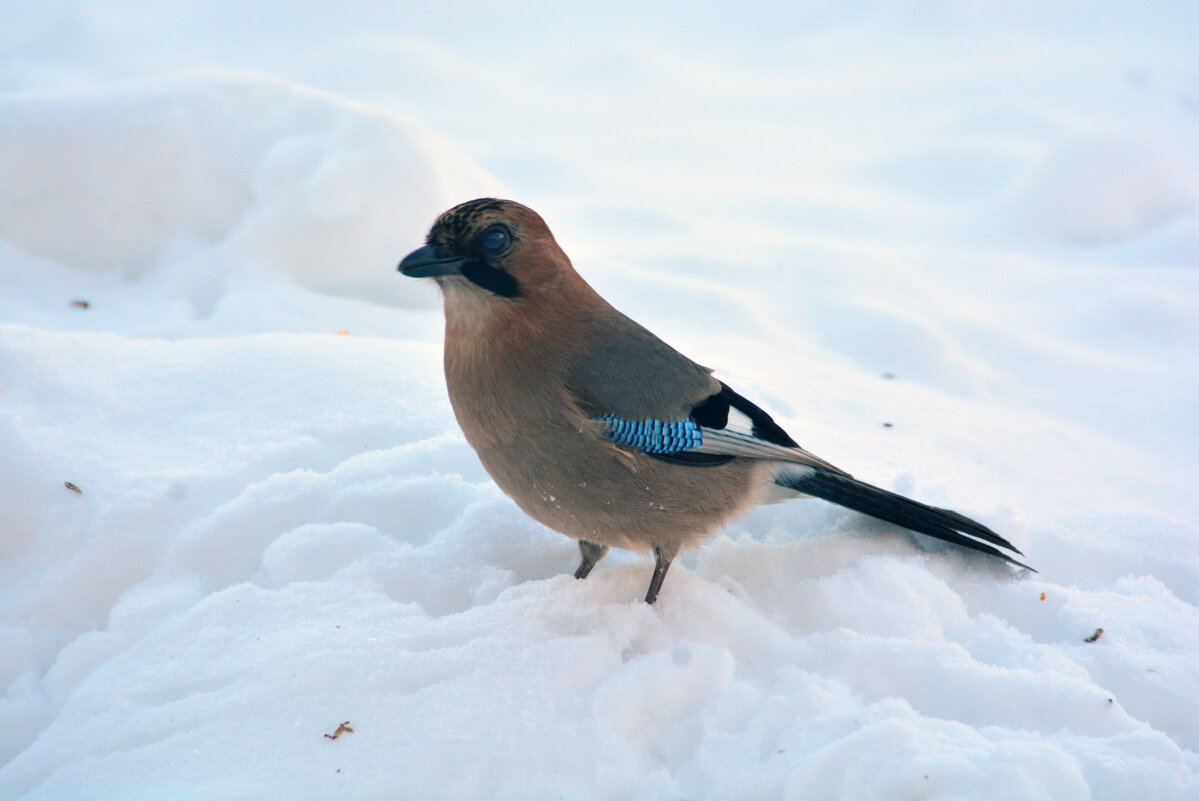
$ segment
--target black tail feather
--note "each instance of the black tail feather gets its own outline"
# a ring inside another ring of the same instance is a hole
[[[1022,556],[1021,552],[1005,539],[987,527],[956,512],[926,505],[889,491],[859,481],[850,477],[812,468],[807,469],[781,470],[775,475],[775,482],[782,486],[828,501],[899,526],[968,548],[999,557],[1012,564],[1037,572],[1032,568],[1010,557],[988,543],[1004,548]]]

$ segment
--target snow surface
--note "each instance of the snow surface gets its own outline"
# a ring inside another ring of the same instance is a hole
[[[612,3],[160,3],[137,1],[0,5],[0,700],[0,798],[1197,798],[1199,790],[1199,14],[1190,2]],[[651,568],[643,556],[615,553],[577,583],[575,544],[525,518],[491,483],[457,430],[441,384],[439,303],[434,288],[394,273],[439,211],[462,200],[498,193],[539,209],[585,276],[615,303],[769,409],[805,447],[866,479],[978,517],[1020,546],[1040,575],[1024,574],[812,500],[758,508],[676,563],[655,608],[640,602]]]

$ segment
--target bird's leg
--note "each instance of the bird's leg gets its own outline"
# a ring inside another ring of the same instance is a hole
[[[578,543],[582,556],[582,560],[574,575],[576,579],[584,579],[588,576],[595,564],[607,554],[609,547],[583,540],[579,540]]]
[[[661,547],[654,546],[655,563],[655,567],[645,600],[646,604],[653,604],[656,600],[664,580],[667,571],[672,561],[673,556],[667,556]]]

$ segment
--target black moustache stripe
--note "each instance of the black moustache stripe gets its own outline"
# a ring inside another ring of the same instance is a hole
[[[462,275],[476,285],[501,297],[510,298],[518,298],[521,294],[517,282],[510,274],[503,270],[494,267],[481,260],[471,260],[462,265],[461,271]]]

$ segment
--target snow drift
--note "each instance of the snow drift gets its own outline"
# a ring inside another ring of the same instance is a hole
[[[1199,567],[1195,508],[1199,317],[1196,151],[1178,132],[1194,127],[1184,31],[1173,4],[1151,5],[1144,18],[1067,27],[1024,4],[1010,25],[970,4],[936,4],[946,15],[901,3],[874,10],[722,17],[646,54],[617,22],[586,15],[577,48],[543,55],[534,30],[455,26],[417,8],[250,15],[250,44],[227,32],[241,5],[150,13],[136,40],[93,6],[0,11],[9,60],[0,66],[0,756],[0,797],[383,797],[1192,798],[1199,794]],[[458,433],[442,387],[436,293],[394,271],[440,210],[469,197],[507,193],[478,159],[545,216],[584,275],[620,306],[769,408],[803,445],[868,480],[976,516],[1018,544],[1042,574],[1032,577],[813,501],[759,508],[677,562],[656,608],[641,603],[646,563],[614,553],[584,582],[573,581],[574,543],[529,521],[493,486]],[[400,104],[379,74],[409,64],[414,91]],[[371,26],[407,31],[372,39]]]

